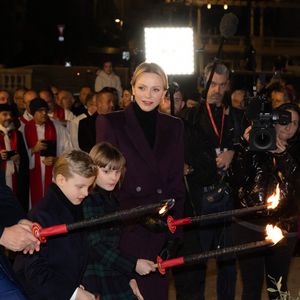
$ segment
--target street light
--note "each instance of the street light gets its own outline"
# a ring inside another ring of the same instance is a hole
[[[123,25],[123,20],[122,20],[118,18],[116,18],[115,21],[115,23],[119,24],[121,28]]]

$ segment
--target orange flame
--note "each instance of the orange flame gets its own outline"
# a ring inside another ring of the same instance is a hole
[[[167,204],[166,204],[162,207],[161,207],[158,213],[160,214],[158,215],[163,215],[168,211]]]
[[[275,244],[277,243],[284,237],[280,228],[276,226],[274,226],[270,224],[269,223],[266,227],[266,233],[267,235],[265,239],[271,241]]]
[[[278,206],[280,199],[280,193],[279,184],[277,184],[275,192],[269,197],[268,196],[267,203],[268,206],[266,207],[269,209],[274,209]]]

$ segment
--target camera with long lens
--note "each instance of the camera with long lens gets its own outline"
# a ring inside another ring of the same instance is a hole
[[[251,151],[263,151],[274,150],[277,148],[276,143],[276,131],[274,126],[275,124],[286,125],[291,122],[291,113],[277,109],[272,109],[272,105],[265,94],[262,94],[253,98],[248,105],[247,109],[248,113],[248,117],[250,115],[250,119],[252,122],[252,128],[250,132],[249,141],[249,146]]]

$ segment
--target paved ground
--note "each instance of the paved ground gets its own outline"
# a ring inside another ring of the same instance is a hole
[[[289,290],[294,299],[296,299],[296,296],[300,296],[300,257],[294,257],[291,265],[288,283]],[[214,260],[210,260],[209,263],[207,277],[206,296],[206,300],[216,300],[216,284],[215,286],[216,279],[215,264]],[[236,292],[236,300],[241,300],[241,289],[242,291],[241,285],[240,274],[238,274],[238,278]],[[170,289],[170,293],[169,300],[176,300],[175,292],[175,288],[171,279]],[[268,300],[266,292],[264,292],[261,300]],[[259,300],[261,299],[256,299]]]

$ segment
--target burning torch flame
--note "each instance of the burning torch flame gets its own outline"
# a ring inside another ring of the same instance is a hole
[[[162,216],[172,208],[175,204],[175,200],[173,199],[169,199],[167,200],[166,200],[165,204],[160,208],[158,212],[160,216],[161,214]]]
[[[267,235],[265,239],[271,241],[275,244],[277,243],[284,237],[280,228],[276,226],[274,226],[270,224],[269,223],[266,227],[266,231]]]
[[[275,192],[267,199],[268,209],[274,209],[278,206],[280,198],[280,193],[279,184],[277,184]]]
[[[160,209],[158,213],[161,215],[164,215],[168,210],[168,205],[167,204],[165,205]]]

